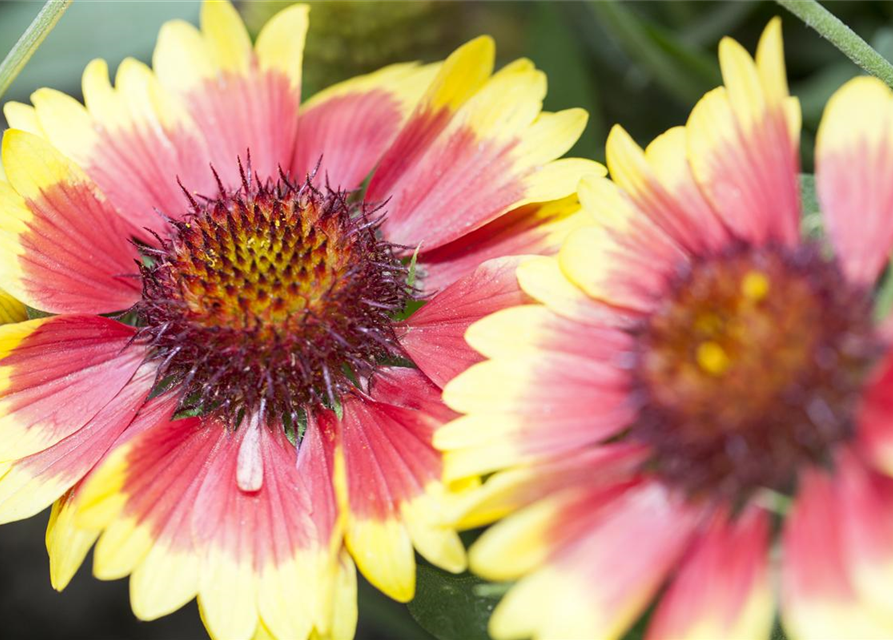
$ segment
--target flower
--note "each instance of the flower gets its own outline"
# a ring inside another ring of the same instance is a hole
[[[541,114],[546,77],[522,59],[493,74],[494,44],[485,37],[471,41],[439,65],[400,64],[335,85],[300,106],[301,55],[309,15],[305,6],[291,6],[269,21],[253,46],[235,9],[227,2],[204,2],[199,30],[179,20],[162,27],[151,68],[129,58],[120,65],[113,88],[104,61],[93,61],[83,74],[85,105],[49,88],[34,92],[31,105],[7,104],[2,150],[0,279],[14,296],[48,316],[0,327],[0,522],[29,517],[55,502],[47,534],[53,585],[64,589],[95,541],[94,573],[103,580],[129,576],[133,611],[144,620],[167,614],[196,597],[209,633],[219,638],[352,636],[356,618],[354,561],[371,583],[399,601],[413,597],[416,551],[446,570],[461,571],[466,563],[458,536],[437,514],[442,460],[430,443],[433,428],[454,415],[440,401],[440,385],[478,357],[461,339],[470,322],[522,298],[513,275],[518,259],[500,256],[551,251],[583,218],[574,190],[580,176],[598,166],[588,160],[558,159],[579,137],[587,116],[580,109]]]
[[[478,526],[507,515],[478,540],[468,554],[471,568],[491,580],[516,581],[490,620],[493,637],[619,637],[654,603],[647,638],[769,638],[778,591],[782,623],[791,638],[891,636],[889,589],[893,524],[893,460],[891,456],[893,372],[885,323],[875,323],[873,287],[886,265],[893,241],[892,92],[877,79],[856,78],[830,99],[818,134],[816,184],[830,244],[802,235],[798,162],[800,119],[798,102],[787,94],[780,21],[775,18],[761,37],[755,60],[735,40],[723,39],[719,54],[725,86],[705,94],[684,126],[671,129],[643,150],[618,126],[607,139],[607,161],[612,180],[596,176],[582,179],[579,195],[594,224],[572,233],[556,257],[537,257],[521,263],[517,278],[533,302],[499,311],[468,328],[467,341],[488,358],[446,385],[444,399],[464,415],[435,433],[449,480],[493,474],[462,506],[463,526]]]

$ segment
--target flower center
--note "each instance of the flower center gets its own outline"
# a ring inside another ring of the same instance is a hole
[[[206,411],[218,411],[238,421],[244,412],[266,411],[296,419],[301,408],[312,403],[334,403],[339,395],[373,372],[378,361],[400,354],[391,321],[412,296],[406,284],[406,270],[397,257],[393,246],[377,238],[377,226],[365,204],[350,204],[347,193],[315,189],[309,181],[297,187],[284,178],[259,185],[244,177],[242,187],[213,199],[191,200],[192,208],[183,221],[172,223],[172,232],[157,249],[145,249],[146,264],[142,265],[143,297],[136,309],[141,326],[139,337],[150,345],[151,356],[160,362],[160,376],[183,386],[185,402]]]
[[[655,452],[653,464],[660,474],[695,494],[717,492],[741,499],[761,487],[788,492],[802,463],[828,464],[831,446],[853,435],[853,416],[864,378],[879,351],[879,341],[872,330],[870,294],[847,283],[836,264],[823,258],[817,247],[806,246],[793,250],[778,248],[740,248],[725,256],[702,258],[671,283],[664,303],[639,327],[635,385],[643,406],[631,435],[651,443]]]

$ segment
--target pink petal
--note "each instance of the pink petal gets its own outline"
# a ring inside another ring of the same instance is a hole
[[[850,576],[845,554],[843,525],[839,486],[835,479],[823,471],[808,469],[801,477],[797,498],[792,510],[788,514],[783,535],[783,561],[781,579],[781,608],[783,625],[788,633],[807,638],[843,637],[885,638],[889,636],[893,629],[886,627],[865,605],[857,593]]]
[[[147,366],[135,374],[110,400],[69,435],[46,449],[15,461],[0,478],[0,522],[7,522],[31,516],[46,508],[89,472],[109,449],[122,432],[130,425],[155,383],[155,369]]]
[[[370,173],[401,129],[402,125],[427,87],[436,69],[409,64],[391,65],[372,74],[354,78],[336,85],[315,96],[303,106],[298,120],[297,145],[292,166],[292,174],[300,178],[314,170],[319,162],[319,176],[333,187],[350,191],[356,189]]]
[[[139,254],[129,241],[140,232],[120,217],[86,176],[40,137],[20,131],[8,130],[3,137],[3,162],[10,184],[0,183],[0,203],[9,219],[0,267],[7,280],[5,286],[15,295],[30,305],[54,313],[103,313],[127,309],[140,298],[140,288],[135,261]]]
[[[563,241],[572,230],[592,222],[588,216],[580,211],[580,205],[575,195],[558,201],[525,205],[462,237],[455,241],[430,251],[423,251],[419,257],[419,266],[424,275],[423,280],[426,290],[431,291],[445,287],[470,273],[486,260],[504,256],[532,254],[551,255],[557,253]]]
[[[847,275],[855,281],[870,286],[887,264],[893,241],[893,187],[889,178],[893,169],[893,95],[888,87],[875,78],[861,77],[850,81],[835,93],[828,102],[819,130],[816,149],[816,188],[827,222],[829,234]]]
[[[773,619],[774,605],[768,571],[769,519],[766,512],[751,507],[731,521],[726,514],[718,514],[710,525],[698,535],[667,593],[662,597],[648,630],[648,640],[684,638],[722,638],[744,640],[769,637]]]
[[[889,475],[893,475],[893,355],[888,354],[878,366],[868,383],[862,397],[857,423],[857,437],[860,448],[875,467]]]
[[[114,398],[133,376],[145,356],[144,349],[129,344],[134,332],[132,328],[107,318],[91,316],[57,316],[3,327],[0,331],[8,347],[1,351],[5,356],[0,362],[0,369],[6,382],[0,390],[0,404],[3,414],[0,424],[0,458],[7,460],[23,457],[43,450],[78,432]]]
[[[553,524],[553,535],[570,538],[572,530],[578,537],[556,553],[543,568],[520,580],[499,605],[491,620],[490,633],[503,637],[568,637],[613,639],[621,637],[645,609],[678,561],[690,541],[700,514],[699,510],[680,502],[659,485],[647,482],[629,488],[599,507],[582,502],[564,512]]]
[[[421,370],[436,383],[442,386],[454,376],[482,358],[465,342],[464,335],[468,327],[474,322],[499,309],[519,304],[525,300],[517,281],[515,271],[522,258],[516,257],[491,260],[481,265],[477,269],[434,296],[432,300],[400,325],[398,330],[401,345]]]

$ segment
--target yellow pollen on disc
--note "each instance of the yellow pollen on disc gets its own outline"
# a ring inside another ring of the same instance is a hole
[[[696,355],[696,360],[701,369],[711,375],[716,376],[721,375],[727,371],[731,365],[731,361],[728,355],[721,345],[712,341],[702,342],[697,348]]]
[[[764,273],[757,271],[749,271],[743,278],[741,284],[741,292],[744,297],[753,302],[760,302],[768,295],[770,287],[770,282],[768,278]]]
[[[642,326],[635,326],[632,334],[638,339],[634,389],[642,405],[630,433],[653,448],[651,463],[664,480],[700,497],[720,496],[738,505],[766,487],[784,494],[793,491],[803,465],[826,466],[833,461],[838,446],[854,437],[864,382],[884,349],[872,326],[872,292],[848,284],[835,261],[826,259],[818,246],[806,245],[792,249],[775,247],[737,247],[722,255],[700,257],[668,284],[658,304]]]

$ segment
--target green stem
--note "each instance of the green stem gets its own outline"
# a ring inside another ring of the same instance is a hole
[[[815,0],[776,0],[779,4],[798,17],[808,26],[814,29],[835,46],[861,68],[893,87],[893,66],[850,28]]]
[[[44,6],[26,30],[12,48],[0,65],[0,98],[4,95],[6,91],[69,6],[73,0],[48,0]]]

